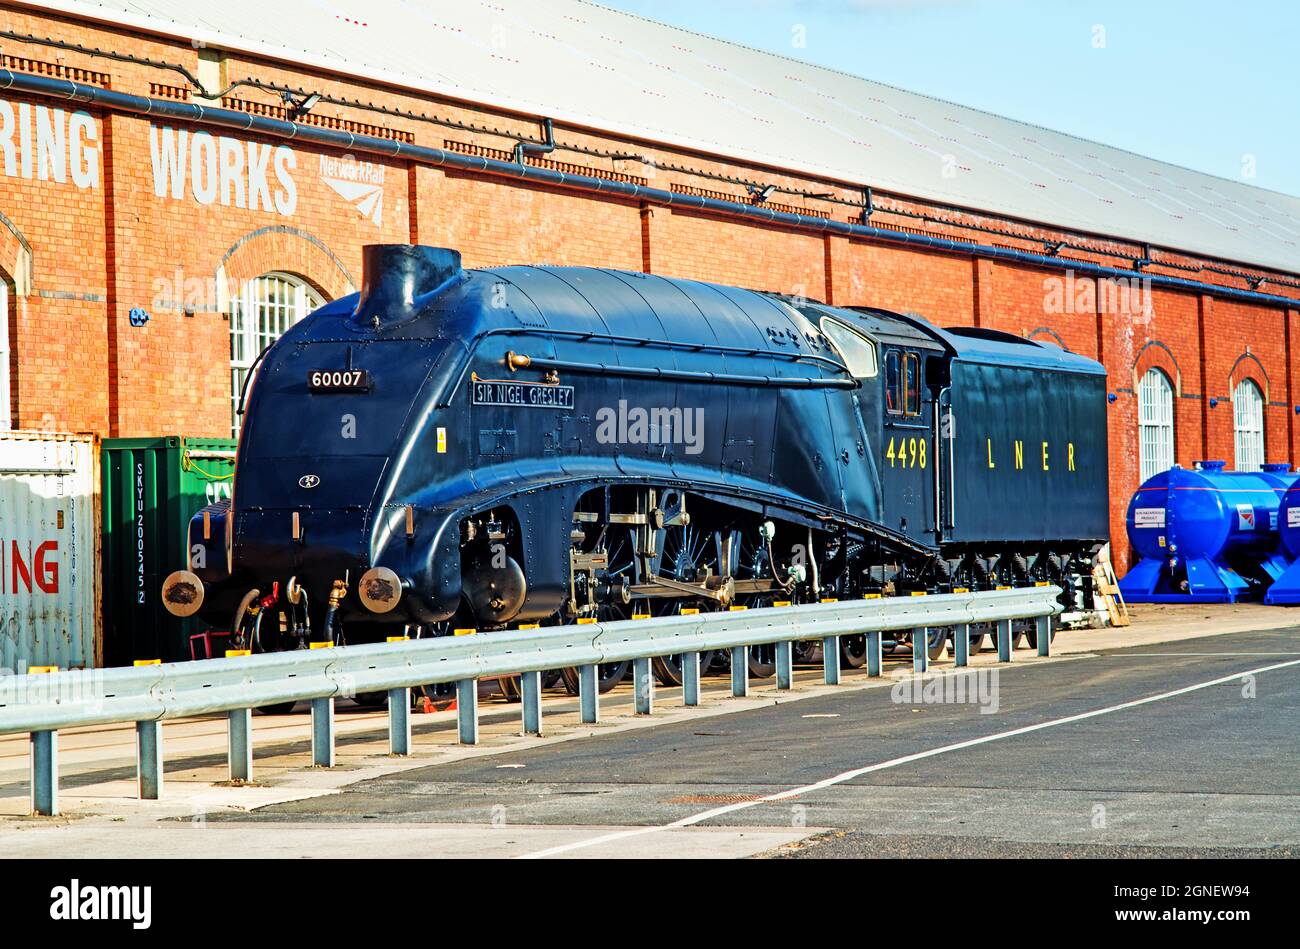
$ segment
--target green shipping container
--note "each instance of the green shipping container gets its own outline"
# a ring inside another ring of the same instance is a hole
[[[160,584],[171,572],[188,567],[188,523],[203,506],[231,495],[236,442],[231,439],[203,439],[175,437],[106,439],[102,444],[102,613],[105,662],[109,665],[130,665],[137,660],[181,661],[191,659],[190,637],[207,629],[199,620],[173,618],[161,605]]]

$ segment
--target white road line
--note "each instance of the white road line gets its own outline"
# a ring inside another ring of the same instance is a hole
[[[811,784],[768,795],[752,800],[722,806],[665,824],[607,834],[522,855],[516,859],[539,859],[629,838],[693,825],[724,815],[764,804],[788,800],[846,782],[861,776],[944,754],[1049,728],[1093,718],[1241,680],[1246,677],[1300,665],[1299,659],[1244,671],[1174,690],[1115,705],[947,745],[847,771]]]
[[[1300,651],[1233,652],[1229,651],[1221,651],[1217,652],[1185,652],[1163,653],[1134,653],[1112,654],[1107,657],[1121,658],[1125,659],[1139,657],[1213,657],[1234,658],[1257,657],[1300,656]]]

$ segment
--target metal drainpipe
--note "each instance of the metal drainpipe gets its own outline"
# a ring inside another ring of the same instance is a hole
[[[514,151],[514,157],[515,163],[521,166],[525,164],[525,155],[534,154],[538,155],[551,153],[556,149],[553,128],[553,122],[551,118],[545,118],[543,125],[545,132],[545,142],[540,144],[521,140],[516,143]]]
[[[572,174],[566,172],[317,127],[192,103],[148,98],[69,81],[0,69],[0,89],[95,105],[137,115],[204,124],[317,145],[522,180],[669,207],[679,207],[823,234],[827,233],[973,257],[1005,261],[1040,268],[1120,280],[1142,279],[1152,286],[1287,309],[1300,308],[1300,299],[1226,287],[1172,276],[1150,274],[989,245],[970,244],[936,236],[916,234],[774,210],[768,207],[671,192],[630,183]]]

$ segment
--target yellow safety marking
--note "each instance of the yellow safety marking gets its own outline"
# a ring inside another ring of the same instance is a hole
[[[682,608],[680,611],[680,615],[698,615],[701,611],[697,608]]]
[[[519,629],[522,630],[534,630],[540,628],[540,623],[527,623],[525,624],[520,624]]]
[[[910,595],[914,597],[926,596],[929,593],[926,591],[911,591]]]
[[[952,593],[968,593],[970,592],[969,588],[963,587],[954,587]]]
[[[251,654],[251,650],[225,650],[225,658],[236,658],[250,656]]]
[[[61,670],[58,666],[32,666],[27,669],[28,674],[51,674],[56,673]]]
[[[150,659],[148,660],[134,660],[133,665],[136,667],[141,667],[161,665],[161,659]]]
[[[581,617],[577,619],[577,625],[589,625],[594,624],[598,621],[592,617]]]
[[[445,454],[447,450],[447,429],[444,427],[438,427],[436,432],[437,446],[436,450],[438,454]]]
[[[821,601],[823,603],[832,603],[839,602],[838,598],[822,598]]]
[[[878,599],[882,598],[882,593],[868,593],[863,596],[864,599]]]
[[[476,628],[459,628],[454,630],[454,636],[472,635],[477,633]]]
[[[1036,587],[1045,587],[1051,585],[1046,581],[1038,581],[1034,583]]]
[[[640,614],[634,613],[631,618],[634,620],[642,620],[651,618],[649,614]]]
[[[790,601],[777,601],[772,605],[775,607],[788,607],[792,605]]]
[[[733,605],[729,607],[729,611],[735,612],[744,611],[748,610],[748,606],[744,605]]]
[[[400,636],[393,636],[387,637],[386,641],[389,643],[393,643],[402,642],[408,641],[409,637],[405,635]]]
[[[320,649],[333,648],[335,643],[331,642],[311,642],[308,647],[313,650]]]
[[[1013,588],[1010,586],[1003,585],[999,585],[994,588],[997,590],[1009,590]]]

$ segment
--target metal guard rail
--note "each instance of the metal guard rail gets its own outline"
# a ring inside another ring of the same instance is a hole
[[[598,721],[597,666],[604,663],[634,661],[635,711],[649,715],[653,703],[652,656],[682,655],[684,704],[699,704],[699,653],[726,649],[732,653],[732,695],[748,694],[748,646],[776,644],[777,688],[792,687],[792,641],[822,640],[826,683],[839,683],[839,636],[866,634],[868,675],[881,674],[881,633],[915,631],[923,642],[926,628],[953,627],[956,665],[968,665],[968,625],[996,623],[1000,661],[1011,661],[1011,621],[1037,619],[1039,655],[1050,655],[1050,618],[1061,610],[1055,585],[984,592],[870,599],[554,627],[116,669],[0,676],[0,733],[31,732],[33,812],[57,814],[57,731],[62,728],[132,722],[137,725],[141,798],[157,798],[162,780],[160,721],[164,719],[229,712],[231,780],[251,780],[251,710],[255,707],[312,700],[314,762],[322,767],[334,765],[333,698],[380,691],[389,692],[390,744],[394,754],[410,754],[410,687],[456,682],[461,743],[478,742],[477,679],[521,673],[524,734],[541,733],[540,672],[573,666],[579,668],[581,720]],[[923,673],[929,667],[926,648],[914,649],[913,670]]]

